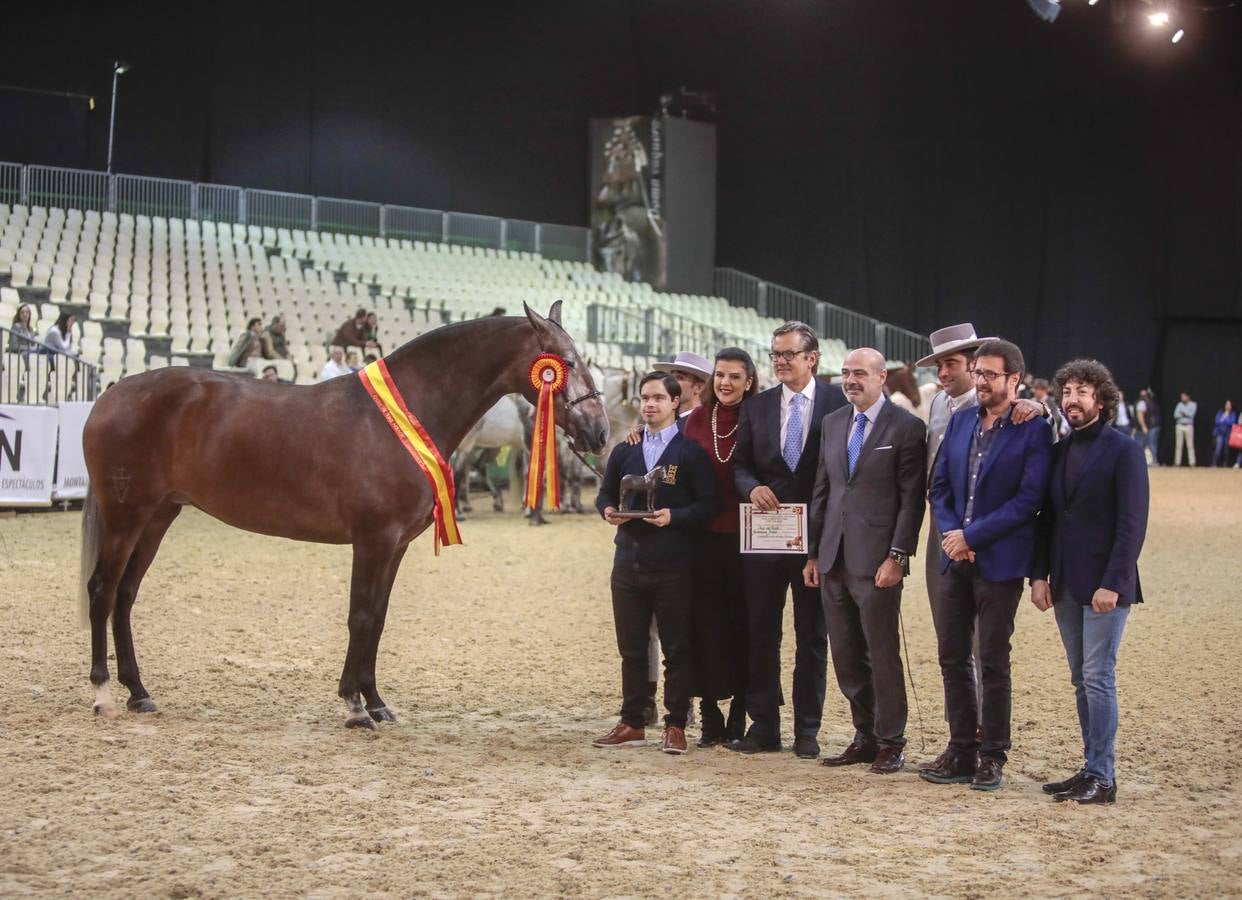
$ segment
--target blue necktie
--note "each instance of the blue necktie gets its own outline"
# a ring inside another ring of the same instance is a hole
[[[787,428],[787,432],[782,454],[791,472],[795,470],[799,461],[802,451],[803,422],[800,408],[804,397],[800,394],[795,394],[790,401],[791,406]]]
[[[853,476],[861,449],[864,442],[865,429],[867,422],[866,414],[860,412],[855,415],[856,426],[851,436],[847,449],[848,466],[849,476]]]

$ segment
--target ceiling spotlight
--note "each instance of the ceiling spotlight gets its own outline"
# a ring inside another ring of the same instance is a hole
[[[1184,34],[1184,29],[1179,28],[1173,35],[1170,41],[1175,44],[1179,42],[1183,38]]]
[[[1088,5],[1090,6],[1094,6],[1098,4],[1100,0],[1088,0]]]
[[[1060,0],[1027,0],[1028,5],[1035,14],[1048,23],[1054,22],[1061,11]]]
[[[1169,22],[1169,14],[1165,11],[1161,11],[1149,15],[1148,18],[1151,25],[1158,27],[1166,26]]]

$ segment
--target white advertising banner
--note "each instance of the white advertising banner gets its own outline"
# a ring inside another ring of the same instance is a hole
[[[87,491],[88,477],[83,453],[82,438],[85,423],[93,407],[94,402],[62,402],[59,406],[59,433],[55,482],[53,497],[58,500],[84,499]]]
[[[29,405],[0,405],[0,507],[50,506],[51,501],[58,421],[58,413],[55,408]]]

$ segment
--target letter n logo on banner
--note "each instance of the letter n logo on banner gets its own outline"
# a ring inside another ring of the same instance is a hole
[[[9,468],[15,472],[20,470],[22,447],[22,430],[15,431],[14,442],[10,444],[8,435],[0,429],[0,469],[3,469],[3,461],[7,459]],[[10,416],[0,414],[0,418],[12,420]]]

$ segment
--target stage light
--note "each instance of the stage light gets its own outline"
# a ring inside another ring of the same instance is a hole
[[[130,63],[119,60],[114,60],[113,65],[112,92],[108,137],[107,162],[106,170],[109,176],[112,172],[114,133],[115,128],[118,86],[119,76],[129,71]]]
[[[1028,5],[1035,14],[1045,21],[1051,23],[1055,21],[1061,10],[1060,4],[1059,0],[1027,0]]]
[[[1169,14],[1165,11],[1161,11],[1155,13],[1149,14],[1148,18],[1151,25],[1158,27],[1166,26],[1169,22]]]
[[[1183,38],[1184,34],[1184,29],[1179,28],[1173,35],[1170,41],[1175,44],[1179,42]]]
[[[1088,5],[1090,6],[1094,6],[1098,4],[1100,0],[1088,0]]]

